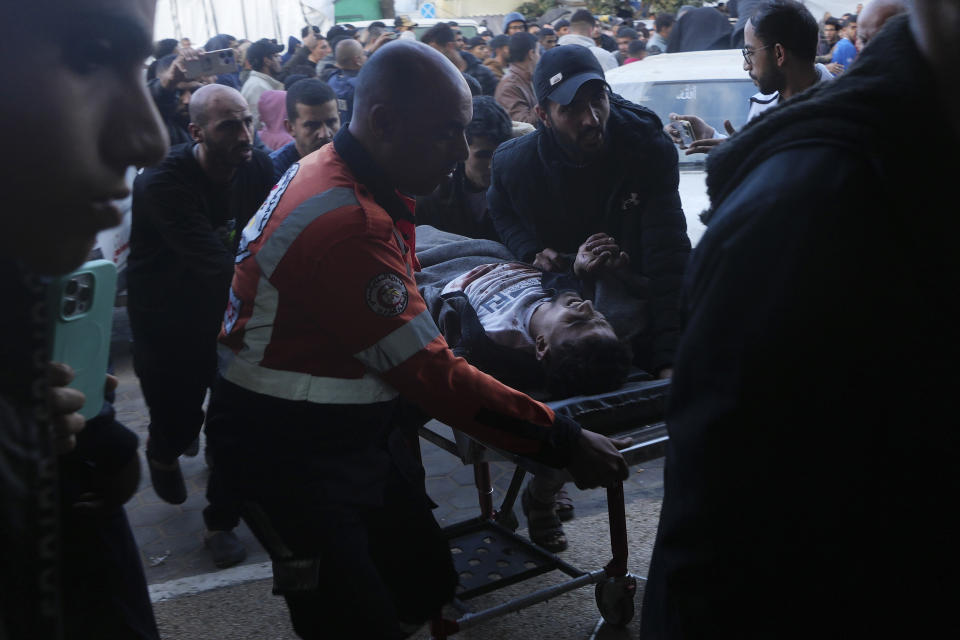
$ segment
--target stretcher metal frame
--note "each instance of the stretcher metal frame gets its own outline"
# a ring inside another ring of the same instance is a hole
[[[571,566],[556,555],[513,532],[517,525],[513,510],[526,473],[546,474],[572,481],[568,474],[542,465],[530,459],[485,445],[481,446],[517,466],[499,509],[494,507],[489,461],[483,460],[473,463],[480,510],[478,517],[447,526],[443,530],[450,544],[456,567],[462,581],[452,605],[461,615],[456,621],[437,617],[431,623],[432,639],[443,640],[459,631],[589,585],[596,585],[596,599],[601,615],[608,624],[624,626],[633,618],[638,580],[645,581],[646,577],[630,575],[627,567],[628,549],[623,484],[619,482],[607,489],[607,498],[612,558],[603,568],[588,571]],[[629,467],[665,456],[668,435],[661,415],[659,420],[614,433],[604,430],[606,435],[633,439],[631,446],[621,452]],[[481,611],[472,611],[464,601],[557,569],[569,576],[569,580],[525,595]],[[463,457],[457,443],[429,428],[431,422],[419,429],[419,436],[457,457]],[[489,582],[463,586],[463,576],[474,570],[487,571],[493,576]],[[494,551],[489,558],[499,557],[497,568],[485,558],[488,551]],[[664,390],[670,383],[650,383]],[[464,546],[483,553],[464,553]],[[512,566],[514,562],[524,564],[523,570]]]

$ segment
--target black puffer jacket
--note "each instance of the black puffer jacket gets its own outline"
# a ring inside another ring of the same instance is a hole
[[[680,325],[679,301],[683,275],[690,249],[678,189],[679,178],[677,152],[662,130],[662,124],[654,112],[612,94],[606,135],[610,149],[603,159],[590,166],[573,166],[566,161],[549,128],[503,143],[494,154],[488,206],[501,241],[522,261],[532,262],[536,253],[547,247],[572,255],[590,235],[601,231],[610,234],[631,257],[631,269],[649,279],[648,327],[652,327],[652,361],[644,364],[654,371],[672,365]]]
[[[960,255],[955,248],[960,229],[955,190],[958,140],[948,114],[939,108],[938,82],[914,42],[906,15],[891,19],[848,72],[760,115],[709,155],[707,184],[714,212],[690,262],[684,294],[686,323],[673,377],[663,507],[643,605],[641,638],[926,638],[952,626],[959,560],[955,507],[960,488],[956,394],[959,387]],[[934,139],[904,123],[941,123]]]

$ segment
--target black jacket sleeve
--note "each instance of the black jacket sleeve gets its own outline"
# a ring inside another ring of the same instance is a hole
[[[504,180],[512,169],[504,166],[507,160],[507,151],[502,145],[494,155],[491,167],[492,180],[487,196],[487,202],[491,219],[502,242],[518,259],[524,262],[532,263],[536,254],[542,249],[532,228],[522,219],[514,208]],[[507,143],[509,150],[515,146]]]
[[[681,328],[680,300],[684,274],[691,248],[678,190],[678,177],[676,152],[671,148],[664,165],[663,170],[648,199],[641,220],[641,271],[649,280],[649,298],[652,335],[652,359],[650,366],[653,374],[666,367],[672,367]]]

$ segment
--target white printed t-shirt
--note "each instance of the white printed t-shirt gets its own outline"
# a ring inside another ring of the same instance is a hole
[[[444,287],[442,294],[459,291],[466,295],[487,335],[496,343],[506,347],[535,352],[535,342],[529,331],[530,319],[537,308],[550,299],[552,293],[544,291],[541,281],[542,272],[531,266],[520,263],[483,264],[456,278]]]

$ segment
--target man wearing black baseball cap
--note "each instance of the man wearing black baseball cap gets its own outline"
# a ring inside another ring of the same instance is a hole
[[[660,120],[653,112],[609,92],[602,69],[593,54],[584,47],[559,46],[544,53],[535,69],[533,81],[542,128],[533,134],[507,142],[499,148],[493,159],[493,181],[490,192],[491,212],[502,240],[518,258],[556,270],[565,267],[564,255],[573,255],[594,234],[607,234],[608,241],[597,246],[597,255],[607,255],[597,267],[598,271],[624,268],[649,280],[648,342],[637,352],[638,364],[659,375],[669,375],[679,327],[679,287],[690,246],[678,191],[678,167],[676,149],[660,129]]]
[[[623,281],[640,285],[645,293],[646,317],[638,320],[638,333],[631,338],[635,365],[659,377],[670,377],[680,329],[680,289],[690,246],[678,191],[678,155],[655,113],[609,92],[601,65],[590,50],[581,46],[558,46],[543,53],[532,77],[541,127],[535,132],[501,144],[494,155],[488,201],[491,218],[502,241],[518,259],[556,273],[570,270],[578,253],[595,256],[587,268],[587,276],[614,272]],[[531,522],[548,523],[547,531],[563,536],[556,514],[554,495],[562,486],[536,477],[528,488],[527,504]]]

